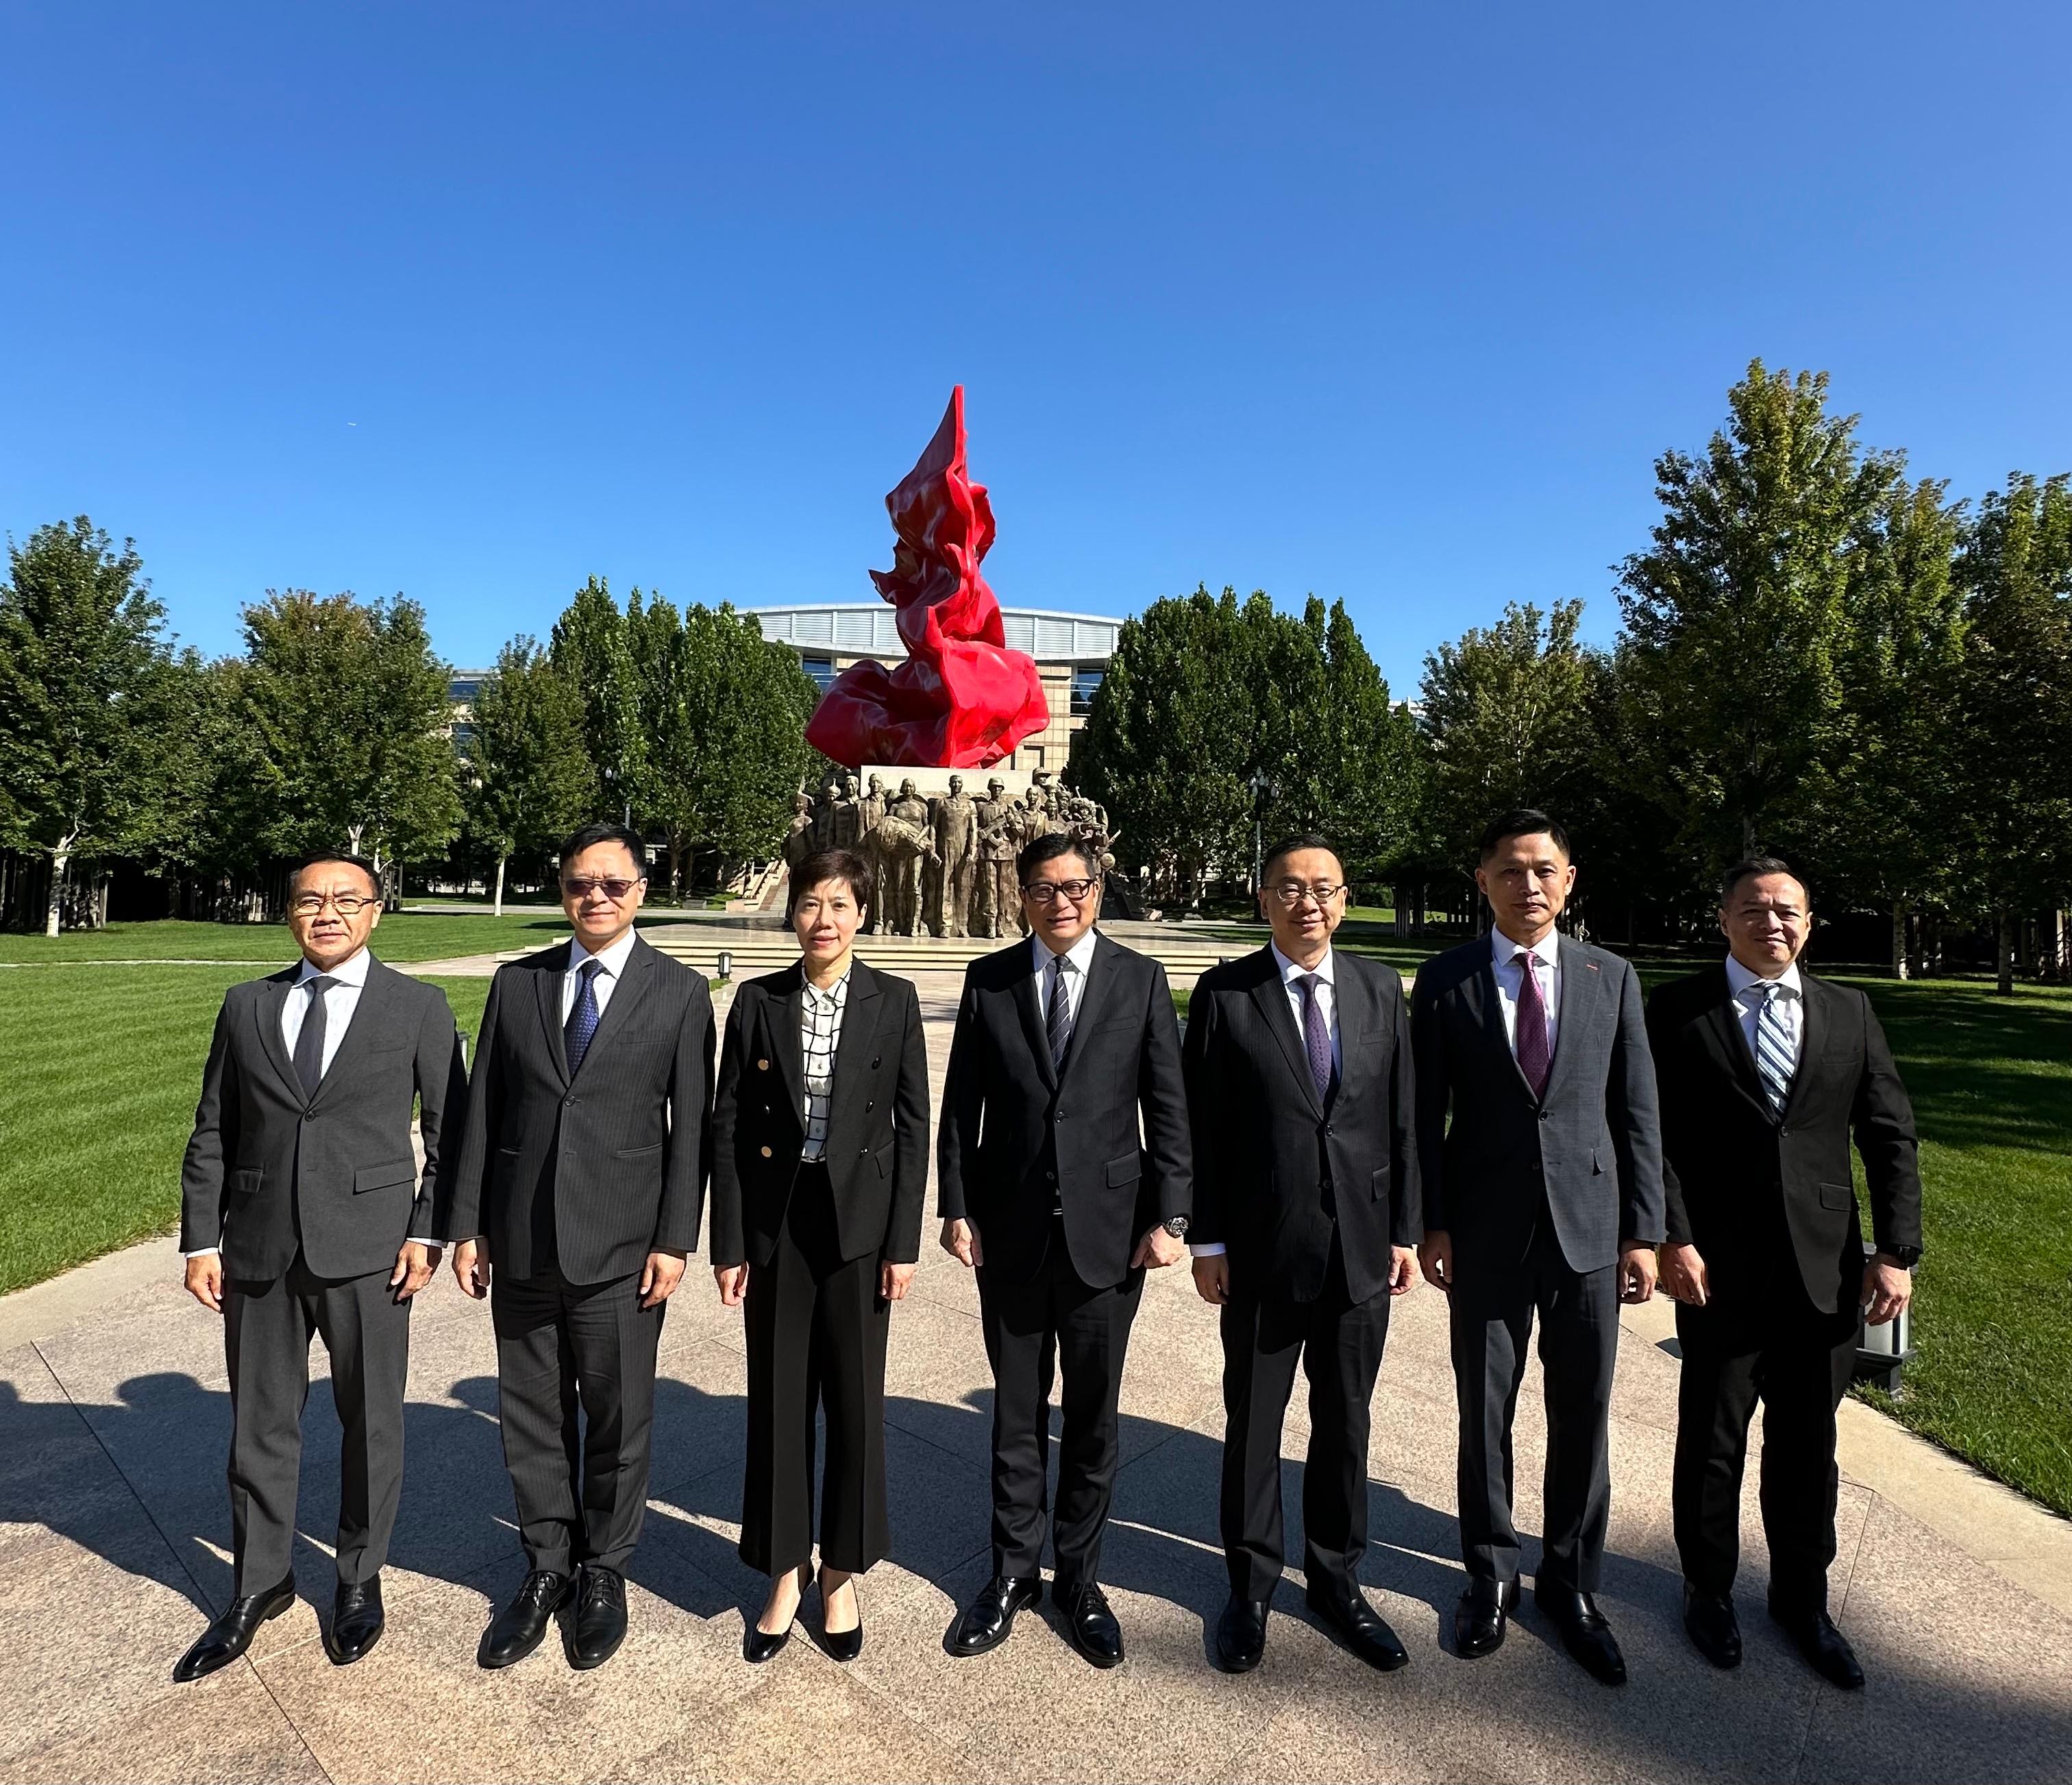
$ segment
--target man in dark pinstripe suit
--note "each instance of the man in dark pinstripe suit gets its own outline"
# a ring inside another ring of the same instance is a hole
[[[470,1295],[493,1293],[503,1436],[529,1570],[521,1589],[485,1631],[478,1658],[485,1668],[509,1666],[536,1648],[556,1611],[574,1602],[568,1658],[578,1668],[598,1666],[616,1650],[627,1630],[623,1575],[644,1516],[656,1355],[665,1301],[678,1284],[701,1228],[715,1045],[713,1014],[704,978],[656,952],[633,929],[646,882],[644,844],[634,832],[599,823],[575,832],[560,853],[563,905],[575,932],[574,941],[500,968],[487,1002],[461,1154],[440,1232],[457,1238],[454,1270]]]

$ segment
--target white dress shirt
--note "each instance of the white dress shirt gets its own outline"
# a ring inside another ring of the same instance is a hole
[[[1314,995],[1322,1010],[1329,1032],[1334,1067],[1342,1073],[1342,1045],[1335,1000],[1334,952],[1328,947],[1316,968],[1306,969],[1285,955],[1274,942],[1268,945],[1286,993],[1297,1034],[1306,1041],[1305,994],[1301,981],[1305,976],[1314,972],[1319,981]],[[1190,1247],[1190,1254],[1196,1257],[1222,1256],[1227,1249],[1223,1242],[1208,1242]]]
[[[1758,1024],[1766,993],[1762,988],[1774,983],[1779,989],[1775,1002],[1776,1016],[1789,1043],[1795,1068],[1803,1046],[1804,1002],[1803,985],[1795,960],[1773,979],[1765,979],[1729,954],[1725,964],[1731,997],[1734,1000],[1751,1059],[1756,1056]]]
[[[561,1009],[565,1026],[579,995],[581,981],[580,970],[584,963],[594,958],[599,962],[599,969],[594,977],[594,997],[601,1019],[636,940],[636,932],[631,927],[616,940],[593,956],[579,940],[572,938],[569,965],[563,979]]]
[[[1067,1030],[1067,1042],[1075,1024],[1085,989],[1087,975],[1096,943],[1096,931],[1091,927],[1060,957],[1053,952],[1038,934],[1032,933],[1030,939],[1039,1012],[1047,1021],[1052,981],[1057,970],[1054,964],[1061,959],[1068,959],[1075,970],[1064,973],[1068,1015]]]
[[[838,981],[824,990],[817,989],[802,975],[800,1029],[804,1132],[801,1159],[817,1162],[825,1158],[836,1053],[839,1047],[850,972],[846,969]]]
[[[1515,1057],[1519,1002],[1522,992],[1524,967],[1514,958],[1525,945],[1505,935],[1499,928],[1491,930],[1492,962],[1507,1038]],[[1545,1009],[1548,1059],[1552,1059],[1557,1037],[1562,975],[1560,959],[1558,932],[1551,929],[1530,951],[1539,964],[1536,973]]]

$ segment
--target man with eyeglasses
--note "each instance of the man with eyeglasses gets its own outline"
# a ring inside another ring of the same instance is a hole
[[[1302,1479],[1306,1596],[1312,1609],[1353,1653],[1381,1672],[1407,1664],[1404,1647],[1365,1598],[1357,1573],[1367,1546],[1370,1409],[1388,1331],[1391,1300],[1414,1286],[1421,1224],[1408,1010],[1396,970],[1332,946],[1348,903],[1343,868],[1327,839],[1304,834],[1276,845],[1264,860],[1261,904],[1272,934],[1265,948],[1203,974],[1191,997],[1184,1057],[1196,1164],[1192,1273],[1202,1297],[1220,1310],[1227,1416],[1220,1522],[1231,1592],[1216,1634],[1217,1656],[1227,1672],[1248,1672],[1262,1659],[1270,1602],[1284,1569],[1281,1437],[1298,1362],[1308,1374],[1310,1433]]]
[[[324,1339],[342,1431],[334,1610],[323,1643],[335,1664],[351,1664],[372,1648],[385,1627],[380,1581],[400,1500],[410,1302],[437,1270],[433,1201],[466,1082],[452,1014],[441,990],[392,971],[368,950],[382,908],[376,870],[356,856],[322,851],[299,864],[290,882],[289,925],[302,955],[294,968],[229,989],[216,1025],[182,1176],[181,1239],[187,1291],[223,1318],[233,1421],[228,1466],[234,1578],[231,1602],[176,1666],[175,1679],[192,1681],[244,1655],[261,1624],[291,1608],[302,1417],[312,1333]],[[410,1137],[413,1109],[420,1113],[424,1160],[420,1169]]]
[[[1147,1269],[1170,1265],[1182,1256],[1191,1207],[1191,1157],[1175,1010],[1162,966],[1097,934],[1100,877],[1074,837],[1054,833],[1030,842],[1017,861],[1023,911],[1033,934],[970,966],[953,1033],[937,1147],[943,1246],[976,1273],[983,1331],[995,1382],[992,1474],[993,1577],[964,1614],[950,1642],[953,1655],[975,1657],[1006,1639],[1017,1613],[1038,1598],[1047,1527],[1056,1565],[1052,1594],[1070,1642],[1095,1667],[1111,1668],[1124,1659],[1121,1631],[1098,1581],[1100,1555],[1119,1453],[1119,1396],[1128,1339]],[[1046,1518],[1050,1392],[1054,1365],[1063,1368],[1063,1424],[1055,1518]]]
[[[598,1667],[617,1650],[627,1629],[624,1574],[644,1518],[657,1351],[665,1306],[698,1240],[705,1181],[715,1051],[714,1017],[705,979],[646,944],[634,927],[647,885],[645,843],[618,824],[592,823],[569,837],[559,853],[563,908],[575,932],[571,941],[500,968],[485,1007],[465,1135],[439,1231],[456,1239],[453,1269],[469,1295],[490,1298],[498,1355],[500,1425],[529,1573],[485,1631],[477,1659],[485,1669],[509,1667],[536,1649],[557,1610],[573,1606],[567,1657],[578,1669]]]

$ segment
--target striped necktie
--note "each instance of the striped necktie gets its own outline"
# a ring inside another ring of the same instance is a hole
[[[1066,975],[1078,970],[1068,955],[1054,956],[1052,981],[1046,1014],[1046,1039],[1055,1071],[1061,1071],[1070,1043],[1072,1025]]]
[[[599,1023],[600,1014],[595,993],[595,980],[602,963],[595,958],[585,960],[579,968],[579,989],[565,1023],[564,1035],[567,1068],[571,1077],[578,1071]]]
[[[1795,1070],[1794,1051],[1778,1006],[1784,988],[1773,981],[1762,986],[1762,1001],[1757,1014],[1755,1059],[1765,1094],[1774,1118],[1782,1118]]]

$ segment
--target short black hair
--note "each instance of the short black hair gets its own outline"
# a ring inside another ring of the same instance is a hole
[[[787,893],[786,915],[788,922],[800,899],[807,892],[834,880],[845,883],[860,910],[870,910],[874,890],[874,877],[869,864],[861,854],[849,849],[836,848],[813,853],[804,858],[789,876]]]
[[[1518,808],[1493,819],[1484,829],[1478,841],[1478,861],[1486,862],[1503,844],[1514,837],[1546,833],[1564,858],[1573,859],[1568,834],[1560,822],[1537,808]]]
[[[1298,851],[1319,850],[1330,853],[1338,864],[1341,874],[1344,872],[1343,859],[1335,845],[1324,836],[1314,833],[1303,833],[1281,837],[1268,849],[1263,858],[1260,875],[1261,885],[1264,884],[1276,865],[1285,857]]]
[[[608,843],[618,843],[624,847],[631,857],[639,878],[648,877],[649,862],[646,843],[637,832],[620,823],[601,819],[581,825],[562,841],[557,855],[557,863],[563,866],[587,849]]]
[[[1803,878],[1786,861],[1775,856],[1759,855],[1742,859],[1728,870],[1723,876],[1720,886],[1720,905],[1724,911],[1743,880],[1778,874],[1792,878],[1806,895],[1810,907],[1811,890]]]
[[[1027,886],[1036,868],[1067,854],[1077,855],[1088,868],[1088,878],[1100,878],[1100,864],[1090,858],[1087,843],[1070,832],[1050,832],[1034,839],[1020,851],[1016,859],[1017,877],[1021,885]]]
[[[356,868],[366,876],[376,898],[381,898],[383,891],[380,873],[371,861],[347,851],[325,849],[312,851],[304,855],[294,863],[290,871],[290,882],[291,888],[307,869],[327,863],[343,863]]]

